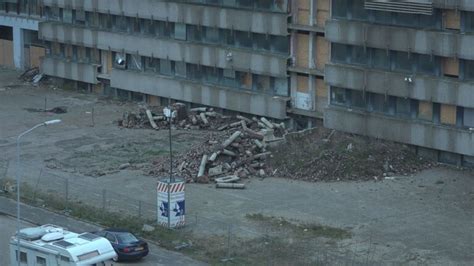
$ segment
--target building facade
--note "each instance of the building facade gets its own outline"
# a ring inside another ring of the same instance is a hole
[[[41,69],[45,74],[72,82],[75,86],[118,97],[145,101],[151,104],[166,104],[169,99],[282,120],[303,121],[299,127],[310,126],[323,118],[325,127],[414,145],[420,154],[450,163],[474,165],[474,0],[416,0],[398,1],[376,0],[77,0],[0,0],[0,63],[23,68],[35,65],[41,56]],[[35,50],[34,42],[48,48],[39,51]],[[33,32],[39,28],[38,41]]]
[[[79,82],[84,86],[92,86],[94,90],[112,90],[116,95],[134,98],[144,98],[151,104],[167,98],[191,103],[206,105],[249,114],[285,119],[289,96],[287,70],[289,48],[287,22],[288,2],[280,0],[250,1],[246,0],[224,1],[184,1],[128,0],[91,1],[43,0],[45,22],[40,25],[41,40],[47,41],[50,50],[42,62],[42,71],[49,75]]]
[[[370,0],[332,0],[332,18],[326,23],[325,36],[331,44],[331,62],[325,66],[325,81],[330,87],[330,103],[324,114],[324,123],[326,127],[363,135],[395,141],[417,146],[419,153],[449,163],[468,165],[473,165],[474,159],[474,1],[462,0],[455,1],[435,0],[390,1]]]
[[[41,9],[40,0],[0,0],[0,66],[14,67],[20,69],[24,69],[32,67],[38,67],[40,63],[40,58],[45,55],[45,49],[42,41],[38,39],[38,26],[41,19]]]

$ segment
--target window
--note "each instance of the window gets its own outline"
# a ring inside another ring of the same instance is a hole
[[[380,49],[371,49],[371,67],[388,70],[390,69],[390,52]]]
[[[367,20],[368,16],[368,9],[367,11],[364,7],[364,0],[350,0],[352,1],[348,1],[351,5],[349,10],[353,19]]]
[[[408,72],[412,72],[413,63],[412,63],[414,55],[415,54],[409,54],[405,52],[393,52],[394,56],[393,55],[394,63],[394,69],[400,71]]]
[[[85,25],[86,18],[85,16],[85,12],[82,10],[75,10],[73,11],[74,23],[80,25]]]
[[[364,109],[366,108],[366,103],[364,95],[365,94],[361,91],[353,90],[347,90],[350,96],[350,106],[355,108]]]
[[[347,97],[345,88],[331,87],[331,104],[340,105],[346,105],[347,101]]]
[[[141,56],[134,54],[136,55],[133,55],[127,54],[127,69],[140,71],[143,69],[142,64],[142,60]]]
[[[270,42],[272,51],[275,51],[281,53],[287,54],[289,50],[289,44],[288,37],[282,36],[278,36],[272,35],[270,38]]]
[[[463,119],[463,123],[465,127],[467,127],[474,128],[474,108],[466,108],[465,106],[464,110]]]
[[[175,39],[182,40],[186,40],[186,24],[182,23],[175,23],[174,29],[175,33]]]
[[[177,62],[179,61],[175,62],[175,72],[176,76],[183,77],[185,78],[187,76],[186,73],[186,63],[184,62]]]
[[[378,112],[382,113],[386,111],[387,108],[386,103],[386,99],[384,95],[380,94],[373,93],[369,93],[368,95],[369,101],[369,111]]]
[[[361,46],[352,46],[352,53],[351,62],[354,64],[366,65],[368,61],[368,56],[366,52],[366,48],[365,48]]]
[[[105,238],[111,242],[112,243],[117,243],[117,240],[115,236],[109,233],[106,233]]]
[[[397,115],[402,117],[406,118],[410,117],[411,113],[411,104],[410,99],[397,97],[396,100],[396,109]]]
[[[254,36],[254,41],[258,50],[270,50],[270,38],[268,35],[260,34],[253,34]]]
[[[173,75],[172,62],[170,60],[162,59],[160,61],[160,74],[172,76],[170,75]]]
[[[201,41],[202,39],[202,33],[201,29],[202,27],[194,25],[187,25],[187,39],[191,41]]]
[[[46,259],[42,257],[38,256],[36,258],[36,265],[42,266],[42,265],[46,266],[47,265],[46,263]]]
[[[145,63],[145,70],[148,71],[159,72],[159,61],[161,60],[154,58],[146,58]]]
[[[333,17],[338,18],[345,18],[347,17],[348,3],[350,1],[344,0],[333,0],[332,3],[332,13]]]
[[[124,32],[128,31],[129,21],[128,23],[128,18],[124,16],[112,16],[112,24],[114,29],[120,31]]]
[[[253,44],[252,38],[252,34],[250,32],[236,31],[235,34],[235,38],[236,44],[238,47],[251,48],[252,48]]]
[[[205,42],[214,43],[218,43],[219,41],[219,30],[218,28],[214,28],[207,27],[203,28],[203,37],[204,35],[203,41]]]
[[[22,263],[26,263],[26,264],[28,263],[27,258],[27,254],[25,252],[21,252],[20,250],[20,262]],[[18,262],[18,251],[16,251],[16,259]]]
[[[347,62],[348,48],[349,48],[347,45],[335,43],[332,43],[331,50],[331,57],[333,62],[339,63],[343,63]]]
[[[467,12],[462,12],[461,17],[461,27],[463,31],[468,32],[474,32],[474,12],[469,12],[465,11]]]
[[[465,80],[474,80],[474,60],[464,60],[463,63],[463,69],[464,75],[463,76]]]
[[[62,21],[66,23],[72,23],[73,21],[72,10],[68,9],[63,9],[62,14]]]
[[[439,71],[440,62],[439,57],[428,55],[420,54],[418,55],[417,66],[417,72],[424,73],[424,74],[437,75]]]

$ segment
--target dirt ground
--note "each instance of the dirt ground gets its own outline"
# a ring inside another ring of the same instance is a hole
[[[213,185],[189,184],[186,189],[187,216],[190,223],[197,224],[198,232],[204,237],[227,229],[232,223],[234,237],[258,239],[273,232],[285,232],[285,246],[303,248],[297,244],[304,238],[307,250],[299,255],[322,254],[323,249],[344,258],[346,262],[389,264],[470,265],[474,260],[474,175],[472,171],[461,170],[450,167],[437,167],[413,175],[390,176],[380,182],[367,181],[321,182],[315,183],[277,178],[250,179],[245,190],[216,190]],[[19,73],[11,70],[0,69],[0,177],[15,177],[15,138],[21,132],[45,120],[62,119],[63,123],[46,128],[39,128],[22,139],[22,179],[31,184],[36,184],[40,171],[42,175],[41,183],[54,185],[57,178],[69,179],[87,188],[104,188],[124,194],[132,198],[152,203],[156,201],[156,178],[146,174],[147,165],[151,158],[168,153],[168,132],[145,129],[126,129],[117,127],[115,121],[126,111],[136,111],[140,104],[136,102],[118,102],[82,92],[59,89],[53,86],[35,87],[23,83],[16,79]],[[173,149],[178,153],[185,151],[196,143],[205,141],[203,131],[177,130],[173,132]],[[314,233],[320,229],[312,225],[341,229],[351,237],[318,236],[309,234],[315,238],[305,238],[300,231]],[[28,111],[27,108],[44,108],[46,98],[46,107],[67,106],[69,111],[63,115]],[[131,167],[120,171],[119,166],[131,162]],[[81,188],[80,192],[86,199],[90,191]],[[303,262],[311,263],[317,261],[307,257]],[[308,224],[307,228],[294,226]]]

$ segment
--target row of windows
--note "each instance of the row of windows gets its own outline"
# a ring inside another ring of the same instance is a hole
[[[211,5],[226,7],[231,7],[249,9],[253,10],[266,11],[276,11],[285,12],[286,10],[284,3],[286,1],[278,0],[257,0],[259,1],[251,0],[174,0],[180,2],[195,3]]]
[[[202,82],[207,84],[218,85],[240,89],[252,90],[273,95],[288,96],[288,82],[287,78],[279,78],[268,76],[260,75],[229,69],[224,69],[193,64],[183,62],[164,59],[153,58],[136,55],[127,54],[123,56],[118,53],[113,53],[113,63],[115,68],[138,71],[153,72],[162,75]],[[48,54],[52,57],[69,60],[82,63],[91,63],[100,64],[100,50],[84,47],[59,43],[48,43],[50,48]],[[124,60],[119,65],[119,58]]]
[[[163,38],[173,38],[179,40],[211,44],[223,45],[254,50],[267,51],[282,54],[289,54],[289,40],[287,36],[280,36],[225,29],[187,24],[162,21],[122,16],[65,9],[47,7],[45,10],[45,15],[48,20],[59,21],[86,26],[90,28],[96,28],[132,34],[138,34]]]
[[[403,52],[372,48],[365,48],[361,46],[357,46],[334,43],[332,43],[331,58],[332,62],[356,65],[360,65],[366,67],[384,70],[405,72],[408,73],[416,73],[440,76],[443,74],[443,63],[446,58],[422,54]],[[474,61],[466,60],[460,60],[459,67],[459,78],[466,80],[474,80]]]
[[[246,90],[250,90],[273,95],[288,96],[288,82],[287,78],[279,78],[268,76],[260,75],[229,69],[225,69],[194,64],[191,64],[179,61],[173,61],[165,59],[152,58],[128,54],[125,57],[125,64],[118,64],[119,60],[114,60],[114,68],[125,69],[136,71],[157,73],[162,75],[185,79],[211,85],[216,85]],[[114,58],[116,59],[122,55],[114,53]]]
[[[5,3],[5,1],[0,1],[0,11],[6,12],[11,13],[9,12],[20,14],[35,15],[39,15],[41,14],[40,5],[40,0],[17,0],[16,3]]]
[[[463,128],[470,128],[474,127],[474,108],[467,108],[459,106],[446,105],[437,103],[426,102],[413,99],[390,96],[382,94],[373,93],[335,87],[331,87],[330,101],[331,105],[340,106],[377,113],[408,119],[427,121],[436,124],[443,124],[455,126]]]
[[[391,25],[411,27],[431,29],[441,29],[443,26],[443,13],[441,9],[433,9],[433,15],[410,14],[391,12],[364,9],[364,0],[332,0],[332,13],[334,18],[340,18],[365,21],[387,25]],[[460,30],[464,32],[474,32],[474,12],[461,12]]]

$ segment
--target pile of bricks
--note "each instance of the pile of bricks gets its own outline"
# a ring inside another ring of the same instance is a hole
[[[282,136],[287,132],[284,123],[275,123],[263,117],[259,119],[255,117],[249,118],[239,115],[226,117],[205,107],[190,109],[185,118],[174,122],[178,128],[188,129],[196,129],[203,128],[208,129],[205,142],[192,147],[188,152],[175,156],[174,161],[174,173],[179,176],[185,178],[187,182],[208,183],[212,181],[219,183],[234,183],[246,178],[257,176],[263,177],[267,175],[265,159],[272,155],[267,149],[268,145],[283,140]],[[156,159],[153,169],[150,173],[154,175],[165,176],[169,175],[169,158],[164,157]],[[242,188],[233,184],[232,188]]]

